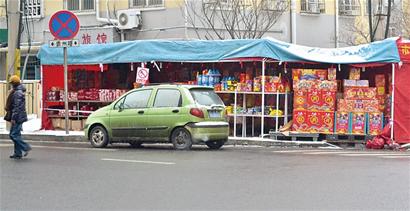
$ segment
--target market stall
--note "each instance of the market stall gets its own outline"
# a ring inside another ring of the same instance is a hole
[[[103,45],[89,45],[69,49],[68,63],[78,65],[92,65],[100,68],[97,72],[105,72],[100,67],[109,66],[115,64],[122,64],[126,72],[133,72],[138,66],[145,65],[150,69],[149,82],[177,82],[213,86],[225,101],[233,127],[232,135],[237,136],[237,125],[240,129],[239,136],[262,136],[272,130],[277,131],[293,118],[293,124],[297,126],[298,113],[305,119],[313,115],[319,125],[303,129],[303,132],[316,133],[335,133],[339,129],[335,127],[337,116],[347,116],[337,112],[348,112],[348,105],[356,104],[357,109],[370,108],[374,110],[357,110],[360,114],[348,114],[347,133],[352,133],[353,118],[362,123],[363,135],[369,133],[369,119],[378,119],[385,124],[382,118],[389,116],[388,112],[380,110],[380,105],[385,103],[388,93],[388,80],[394,64],[400,62],[396,43],[397,39],[388,39],[365,45],[336,49],[322,49],[289,44],[269,38],[254,40],[188,41],[144,40]],[[43,66],[43,74],[45,66],[61,65],[63,63],[62,50],[43,46],[38,55]],[[299,104],[300,96],[305,96],[319,101],[306,104]],[[129,86],[135,77],[127,73],[121,73],[126,74]],[[350,93],[367,93],[364,95],[347,97],[350,88]],[[324,104],[322,99],[330,99],[329,105]],[[44,74],[43,79],[54,76]],[[298,131],[300,127],[293,126],[294,131]],[[370,99],[372,94],[380,98]],[[380,112],[372,116],[371,112]],[[50,88],[44,87],[45,93]]]

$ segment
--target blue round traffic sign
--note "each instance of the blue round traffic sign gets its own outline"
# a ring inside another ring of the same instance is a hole
[[[53,14],[49,22],[49,29],[51,33],[56,39],[63,40],[68,40],[74,38],[77,34],[79,30],[80,26],[77,16],[73,13],[64,9]]]

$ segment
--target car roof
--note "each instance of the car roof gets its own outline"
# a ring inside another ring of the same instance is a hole
[[[179,87],[189,89],[199,88],[204,89],[213,89],[213,87],[207,86],[192,85],[184,84],[150,84],[140,88],[148,88],[152,87],[163,88],[174,88]]]

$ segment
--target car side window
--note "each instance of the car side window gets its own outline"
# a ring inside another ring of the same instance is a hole
[[[152,90],[143,90],[139,91],[136,91],[132,92],[125,96],[125,99],[123,105],[123,109],[143,108],[146,108],[148,104],[148,103]]]
[[[114,106],[114,110],[117,110],[121,108],[119,107],[123,104],[125,97],[122,98],[118,101],[117,102]]]
[[[154,107],[178,107],[182,106],[182,97],[180,91],[176,89],[158,89],[155,99],[154,103]]]

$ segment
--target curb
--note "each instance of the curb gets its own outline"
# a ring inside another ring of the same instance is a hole
[[[22,138],[25,140],[38,141],[47,141],[66,142],[86,142],[86,140],[84,136],[79,135],[59,136],[61,135],[47,135],[35,134],[37,135],[31,134],[22,134]],[[8,134],[0,134],[0,139],[10,139]]]

